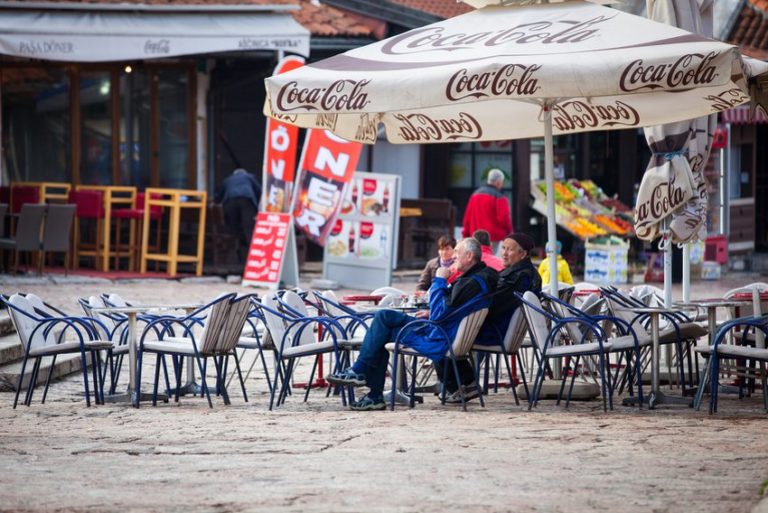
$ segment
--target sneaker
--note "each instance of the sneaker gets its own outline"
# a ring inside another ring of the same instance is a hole
[[[332,384],[337,385],[350,386],[366,386],[367,383],[365,375],[354,372],[351,367],[340,372],[327,375],[326,380]]]
[[[383,399],[383,397],[381,397],[374,399],[369,396],[368,394],[363,397],[350,405],[350,409],[356,411],[369,411],[382,410],[386,409],[386,404]]]
[[[474,385],[461,385],[464,393],[464,401],[468,402],[479,397],[480,393],[479,386],[472,384]],[[446,396],[445,403],[456,404],[456,403],[461,404],[461,394],[459,389],[451,394]]]

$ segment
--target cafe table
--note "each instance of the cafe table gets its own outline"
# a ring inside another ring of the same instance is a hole
[[[643,398],[643,402],[648,404],[649,409],[653,409],[657,406],[663,404],[678,404],[691,405],[691,400],[687,398],[671,396],[664,394],[660,389],[659,378],[660,366],[659,317],[663,314],[673,314],[674,311],[666,308],[658,307],[634,307],[623,309],[639,315],[648,314],[651,324],[652,347],[651,362],[651,390],[649,394]],[[623,400],[624,405],[636,404],[640,399],[639,397],[628,397]]]
[[[153,394],[143,393],[139,397],[137,385],[135,381],[137,362],[138,341],[137,320],[139,314],[154,311],[166,311],[183,310],[187,312],[195,311],[200,305],[131,305],[133,306],[97,307],[92,309],[93,313],[118,314],[125,315],[128,323],[128,331],[129,381],[128,390],[124,393],[104,396],[105,402],[130,402],[135,407],[139,407],[139,401],[151,400]],[[194,381],[194,374],[191,374],[191,380]],[[188,369],[188,380],[190,375]],[[162,399],[167,400],[163,395]]]

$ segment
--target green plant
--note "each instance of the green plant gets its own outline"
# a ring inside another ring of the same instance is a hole
[[[760,496],[765,496],[766,492],[767,490],[768,492],[768,479],[765,480],[764,479],[760,486],[760,493],[759,491]]]

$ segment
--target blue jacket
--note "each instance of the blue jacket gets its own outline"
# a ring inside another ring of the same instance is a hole
[[[445,278],[435,277],[429,290],[430,306],[430,321],[438,322],[448,336],[447,341],[441,331],[433,326],[426,325],[420,329],[407,333],[402,341],[404,345],[414,348],[427,357],[436,362],[442,361],[457,332],[459,324],[464,316],[470,313],[489,306],[491,301],[487,294],[495,289],[497,277],[497,273],[481,262],[477,264],[462,275],[450,286]]]
[[[214,202],[223,204],[232,199],[239,198],[245,198],[250,200],[255,208],[258,209],[261,193],[261,187],[258,181],[253,175],[242,169],[238,169],[225,179],[216,194]]]

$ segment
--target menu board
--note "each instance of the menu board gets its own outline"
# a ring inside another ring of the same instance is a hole
[[[291,215],[286,213],[277,213],[259,212],[257,218],[243,276],[243,285],[265,286],[274,289],[279,287],[281,281],[298,285],[298,275]],[[288,273],[293,275],[285,278]]]
[[[396,265],[397,230],[399,219],[400,189],[400,177],[396,175],[379,174],[356,172],[348,186],[343,198],[340,212],[328,236],[325,247],[324,270],[324,277],[338,282],[343,286],[353,286],[357,288],[376,288],[389,285],[391,281],[391,271]],[[381,273],[372,273],[370,269],[382,269]]]

